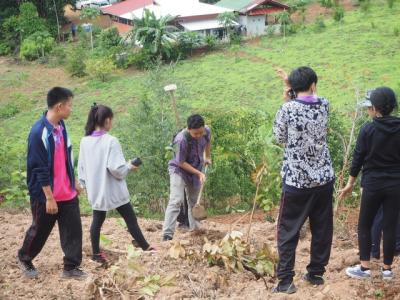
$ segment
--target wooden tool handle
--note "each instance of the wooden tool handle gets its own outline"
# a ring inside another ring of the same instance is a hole
[[[196,203],[196,204],[200,204],[202,194],[205,183],[204,181],[203,183],[200,188],[200,189]],[[207,174],[208,166],[206,166],[205,169],[204,173]]]

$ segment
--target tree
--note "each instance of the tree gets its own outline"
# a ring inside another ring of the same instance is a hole
[[[279,23],[283,29],[284,38],[285,40],[286,34],[286,28],[291,22],[290,15],[288,11],[285,10],[281,12],[276,14],[277,19]]]
[[[42,32],[38,31],[31,35],[22,42],[20,53],[20,57],[29,60],[33,60],[38,58],[43,57],[53,49],[55,43],[53,38],[48,32],[44,31]]]
[[[219,14],[217,18],[218,22],[223,26],[228,37],[229,38],[230,38],[232,31],[232,27],[236,24],[237,14],[236,14],[233,12],[226,12]]]
[[[173,47],[177,40],[177,36],[176,33],[177,29],[175,26],[169,25],[176,17],[169,15],[157,18],[154,13],[147,9],[145,9],[142,18],[134,18],[133,22],[134,26],[132,33],[134,42],[137,42],[156,56],[161,56],[165,55],[168,59],[170,57]]]
[[[80,15],[80,18],[89,21],[88,25],[87,27],[90,33],[91,47],[92,51],[94,47],[93,44],[93,27],[91,21],[92,21],[97,18],[100,14],[100,12],[97,8],[85,7],[87,8],[83,8]]]
[[[39,17],[37,9],[34,4],[29,2],[24,2],[26,3],[21,4],[19,8],[20,12],[18,19],[18,28],[21,35],[22,40],[26,38],[34,33],[38,31],[46,31],[47,27],[44,20]]]

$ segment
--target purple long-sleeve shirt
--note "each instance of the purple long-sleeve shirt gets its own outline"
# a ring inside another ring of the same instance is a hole
[[[185,183],[190,185],[199,186],[200,182],[197,176],[186,171],[182,169],[179,165],[184,162],[186,162],[196,169],[200,171],[202,170],[204,163],[204,153],[206,146],[210,143],[211,137],[211,131],[209,127],[205,125],[205,135],[199,139],[189,138],[184,135],[189,134],[186,129],[183,130],[177,134],[174,140],[174,144],[176,149],[173,159],[169,160],[168,167],[170,173],[177,173],[184,179]],[[188,153],[189,149],[191,151]],[[191,146],[188,144],[191,143]]]

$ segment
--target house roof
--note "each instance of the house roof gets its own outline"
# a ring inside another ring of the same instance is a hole
[[[214,4],[217,6],[229,8],[235,11],[237,11],[242,13],[246,13],[254,9],[259,5],[264,4],[268,4],[274,7],[277,7],[283,9],[287,9],[290,7],[289,6],[274,0],[222,0]]]
[[[120,16],[127,13],[153,4],[153,0],[126,0],[109,6],[103,7],[102,6],[101,10],[104,14],[108,14],[118,16]]]
[[[142,16],[144,8],[146,8],[153,12],[157,17],[169,15],[175,16],[183,18],[197,16],[208,16],[215,15],[232,10],[228,8],[220,7],[208,4],[202,3],[197,0],[127,0],[101,9],[103,13],[113,15],[119,16],[124,18],[131,19],[135,16],[140,18]]]
[[[181,25],[186,29],[190,31],[204,30],[211,29],[217,29],[225,27],[217,20],[215,19],[207,19],[209,20],[191,21],[186,21],[180,22],[180,26]],[[234,25],[239,25],[238,23],[234,22]]]

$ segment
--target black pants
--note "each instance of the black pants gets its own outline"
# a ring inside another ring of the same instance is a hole
[[[281,200],[278,224],[278,246],[279,260],[277,270],[278,279],[284,282],[291,282],[295,274],[294,271],[296,247],[298,243],[300,230],[307,218],[309,219],[312,236],[311,243],[311,260],[307,267],[307,271],[311,274],[316,275],[322,275],[325,271],[325,267],[328,263],[331,249],[333,233],[333,213],[332,209],[333,193],[333,184],[327,184],[327,185],[313,189],[302,190],[294,192],[283,192]]]
[[[189,227],[188,207],[188,205],[186,191],[185,189],[184,194],[184,200],[182,204],[181,205],[179,214],[177,218],[177,220],[181,226]]]
[[[371,255],[376,258],[380,258],[380,249],[382,233],[383,215],[383,207],[381,206],[378,211],[374,219],[371,231],[372,244]],[[399,216],[397,223],[396,234],[396,245],[395,249],[396,252],[400,252],[400,213]]]
[[[382,206],[383,210],[382,231],[383,229],[383,240],[384,264],[388,265],[392,265],[396,244],[396,230],[400,208],[400,186],[396,186],[375,191],[368,190],[368,188],[364,188],[362,194],[359,219],[358,232],[358,236],[360,255],[360,260],[365,261],[369,261],[371,252],[371,230],[374,219],[380,207]]]
[[[23,261],[32,261],[41,251],[56,222],[58,223],[61,246],[64,253],[64,270],[70,270],[76,268],[81,264],[82,258],[82,228],[80,215],[79,202],[78,197],[70,201],[57,202],[58,208],[58,213],[54,215],[46,214],[46,202],[31,201],[31,207],[33,219],[32,224],[27,231],[22,247],[18,252],[19,258]]]
[[[116,208],[116,209],[121,216],[122,216],[126,223],[130,234],[143,250],[149,249],[149,245],[143,235],[136,218],[132,205],[128,203]],[[93,254],[98,254],[100,251],[99,243],[100,235],[101,228],[103,224],[106,217],[106,211],[93,210],[93,218],[90,230],[90,234]]]

